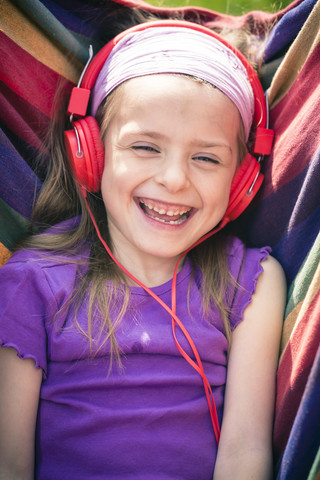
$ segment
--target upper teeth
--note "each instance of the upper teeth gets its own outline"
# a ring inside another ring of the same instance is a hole
[[[168,210],[168,211],[163,208],[158,208],[150,203],[142,200],[140,201],[147,206],[150,209],[160,214],[160,215],[164,215],[165,214],[169,216],[182,215],[190,211],[190,208],[181,210],[177,210],[173,211],[174,210]]]

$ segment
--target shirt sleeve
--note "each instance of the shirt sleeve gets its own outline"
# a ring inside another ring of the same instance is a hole
[[[263,270],[262,262],[268,257],[271,251],[271,247],[253,248],[246,248],[239,240],[230,255],[231,259],[231,272],[235,280],[235,285],[232,286],[232,293],[230,297],[230,321],[231,329],[234,330],[238,324],[242,321],[245,308],[252,302],[252,296],[255,292],[259,277]]]
[[[52,318],[57,309],[57,304],[45,276],[37,259],[28,261],[18,261],[13,256],[0,270],[0,346],[5,347],[13,347],[21,359],[28,358],[33,359],[37,368],[42,368],[46,377],[47,369],[47,343],[46,322]]]

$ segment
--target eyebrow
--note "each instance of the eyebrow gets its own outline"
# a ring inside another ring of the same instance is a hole
[[[142,130],[136,129],[138,130],[133,130],[126,132],[125,131],[125,135],[132,136],[139,135],[151,137],[157,139],[164,139],[165,137],[165,136],[156,131],[148,131]]]
[[[199,141],[201,140],[193,142],[192,141],[192,145],[196,146],[200,148],[225,148],[231,151],[232,151],[232,149],[230,145],[222,142],[218,142],[214,143],[205,141]]]

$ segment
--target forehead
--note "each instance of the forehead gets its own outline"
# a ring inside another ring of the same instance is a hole
[[[132,96],[135,100],[140,101],[149,98],[150,95],[155,98],[159,96],[175,96],[178,98],[183,97],[187,100],[189,95],[196,94],[200,94],[203,90],[207,90],[207,94],[216,88],[211,84],[196,77],[183,74],[155,74],[136,77],[122,83],[120,91],[128,96]]]
[[[182,110],[193,115],[210,116],[214,117],[218,111],[225,117],[232,117],[240,119],[240,115],[237,108],[229,98],[223,93],[212,85],[195,77],[181,74],[157,74],[133,78],[123,83],[117,90],[117,112],[132,112],[138,115],[140,111],[147,111],[151,112],[153,107],[162,112],[165,108],[173,113],[177,113]]]

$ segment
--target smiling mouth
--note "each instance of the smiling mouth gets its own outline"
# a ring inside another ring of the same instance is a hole
[[[177,206],[167,206],[167,207],[163,205],[160,207],[154,204],[152,201],[139,198],[139,206],[148,217],[159,222],[170,225],[180,225],[186,221],[189,217],[191,213],[192,209],[191,207]]]

